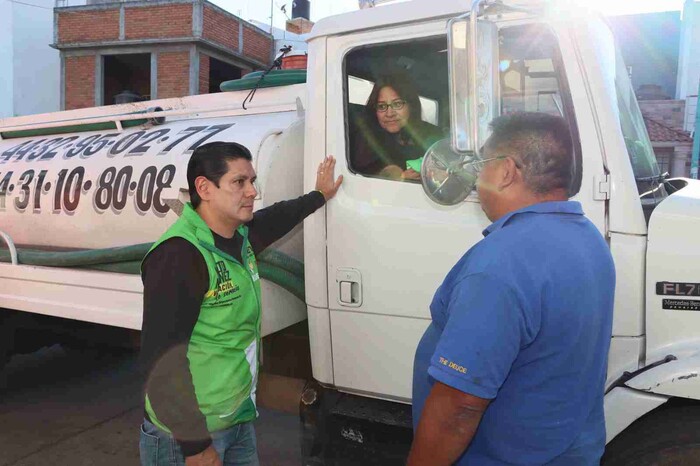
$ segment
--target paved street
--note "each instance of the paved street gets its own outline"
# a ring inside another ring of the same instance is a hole
[[[7,377],[7,387],[0,395],[0,466],[88,466],[138,465],[138,427],[142,414],[140,403],[140,383],[134,374],[135,354],[106,355],[93,353],[86,355],[67,353],[58,345],[30,355],[14,357],[2,374]],[[300,465],[298,441],[299,428],[297,415],[262,409],[256,425],[261,465],[296,466]]]

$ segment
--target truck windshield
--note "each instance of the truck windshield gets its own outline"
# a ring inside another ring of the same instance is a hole
[[[616,70],[615,81],[620,123],[628,154],[633,170],[638,190],[647,221],[654,207],[660,203],[668,195],[663,185],[664,177],[659,168],[634,92],[628,73],[619,49],[616,55]]]

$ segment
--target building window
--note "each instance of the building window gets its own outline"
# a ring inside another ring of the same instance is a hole
[[[220,87],[221,83],[231,80],[240,79],[242,76],[241,69],[237,67],[211,57],[209,57],[210,62],[209,67],[209,93],[213,93],[220,92]]]
[[[111,105],[118,102],[148,100],[151,96],[151,54],[129,54],[103,55],[103,105]]]
[[[655,148],[654,150],[659,168],[660,173],[672,173],[672,168],[674,152],[674,148]]]

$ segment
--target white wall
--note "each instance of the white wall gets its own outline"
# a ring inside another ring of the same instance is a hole
[[[688,95],[697,95],[700,78],[700,53],[698,53],[698,47],[700,47],[700,4],[692,0],[686,0],[683,13],[682,20],[677,87],[677,99],[684,100]]]
[[[59,51],[48,46],[53,42],[53,29],[54,19],[53,12],[54,0],[32,0],[27,2],[38,6],[30,6],[14,3],[14,112],[16,116],[57,111],[60,105],[60,58]]]
[[[49,46],[53,41],[53,0],[31,0],[33,6],[0,0],[0,118],[58,111],[60,103],[60,59],[59,52]]]
[[[13,111],[14,105],[13,100],[13,49],[12,45],[13,3],[0,0],[0,118],[4,117],[13,116]]]
[[[306,43],[307,34],[302,34],[300,35],[289,32],[285,30],[274,27],[272,31],[273,38],[275,39],[275,56],[279,53],[279,49],[284,46],[289,45],[293,47],[292,51],[307,51],[308,47]],[[270,25],[254,20],[248,21],[263,30],[263,31],[270,32]]]

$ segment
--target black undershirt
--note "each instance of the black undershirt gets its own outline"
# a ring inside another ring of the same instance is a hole
[[[146,379],[146,388],[150,402],[160,421],[170,429],[177,440],[185,456],[192,456],[206,449],[211,443],[204,416],[199,410],[186,353],[191,334],[198,319],[203,298],[209,287],[209,277],[206,262],[197,248],[185,239],[176,237],[162,243],[147,256],[142,268],[142,279],[144,286],[143,318],[140,360]],[[247,224],[249,241],[256,255],[289,232],[306,217],[325,204],[325,200],[321,192],[315,191],[296,199],[277,203],[254,213],[254,218]],[[215,247],[241,261],[242,236],[236,231],[232,238],[225,238],[213,232]]]

